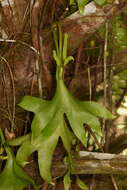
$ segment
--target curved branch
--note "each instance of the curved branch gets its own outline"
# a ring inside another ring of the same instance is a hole
[[[72,163],[72,169],[71,173],[74,174],[111,174],[127,175],[127,158],[126,156],[111,154],[104,153],[90,152],[80,151],[78,156],[73,156]],[[61,162],[60,162],[56,161],[58,162],[53,162],[52,171],[53,175],[56,176],[60,176],[64,175],[67,170],[67,165],[66,165]]]

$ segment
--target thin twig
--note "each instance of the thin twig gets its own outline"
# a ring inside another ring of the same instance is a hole
[[[78,76],[77,75],[79,71],[79,68],[81,64],[80,62],[81,58],[81,54],[83,49],[83,43],[81,43],[80,47],[79,45],[77,56],[75,65],[74,76]]]
[[[14,128],[16,127],[14,127],[15,113],[16,112],[15,109],[16,102],[15,95],[15,90],[14,77],[10,66],[8,62],[4,57],[0,56],[1,60],[5,63],[9,71],[10,76],[12,85],[12,92],[13,100],[13,104],[12,108],[13,106],[12,117],[12,127],[11,128],[12,132],[14,132]]]
[[[98,79],[97,81],[98,78],[97,75],[98,77],[98,72],[97,65],[98,67],[101,60],[103,53],[102,55],[103,51],[102,53],[103,49],[101,45],[100,47],[99,56],[98,57],[95,69],[94,70],[94,75],[93,88],[92,95],[92,99],[96,98],[96,89],[98,84],[97,83]],[[90,66],[90,68],[91,68],[91,67]]]
[[[120,190],[116,181],[113,175],[111,175],[112,184],[113,184],[115,190]]]
[[[92,97],[92,85],[91,74],[89,66],[87,70],[88,74],[88,78],[89,90],[89,101],[91,101]]]
[[[26,16],[27,17],[29,10],[29,2],[25,9],[24,14],[22,20],[22,26],[25,21]]]
[[[103,73],[104,77],[103,75],[103,79],[104,83],[103,81],[104,95],[104,106],[106,106],[107,102],[107,60],[108,46],[108,23],[106,23],[105,26],[105,37],[104,52],[104,68]],[[103,128],[103,135],[104,133],[103,138],[104,136],[103,140],[104,144],[106,139],[105,138],[105,130],[106,122],[104,118],[103,120],[103,125],[102,130]]]
[[[10,0],[7,0],[8,5],[11,13],[11,17],[13,18],[13,21],[12,21],[14,25],[15,30],[16,32],[16,27],[14,21],[15,20],[14,16],[14,12],[10,2]]]
[[[110,55],[108,59],[109,65],[108,63],[109,67],[107,69],[108,73],[107,71],[107,108],[112,112],[113,107],[112,102],[112,88],[113,72],[113,67],[111,65],[115,63],[115,60],[114,59],[116,54],[115,49],[115,34],[114,27],[115,21],[114,18],[110,24],[109,22],[109,38],[108,36],[109,42],[109,46],[113,47],[112,48],[112,50],[110,50]],[[108,120],[106,121],[105,132],[105,143],[104,148],[105,152],[109,152],[109,145],[110,133],[110,129],[112,126],[112,120]]]
[[[4,95],[6,100],[7,106],[7,111],[8,109],[7,113],[9,121],[12,122],[11,112],[10,109],[10,105],[8,97],[9,97],[7,92],[6,83],[6,79],[5,74],[3,71],[2,78],[3,82],[5,89],[4,87],[5,91],[5,95]]]
[[[18,43],[25,46],[29,48],[39,55],[40,55],[40,54],[37,49],[30,45],[25,42],[17,40],[9,39],[4,39],[0,38],[0,42],[11,43]]]
[[[98,147],[98,149],[99,147],[101,151],[104,152],[103,149],[103,148],[99,142],[95,134],[87,124],[86,128],[90,134],[91,134],[94,139],[96,144]]]
[[[104,106],[106,106],[107,92],[107,60],[108,46],[108,23],[106,23],[105,28],[105,37],[104,52],[104,72],[103,70],[104,74],[104,84],[103,82],[104,86],[103,85],[104,88]]]

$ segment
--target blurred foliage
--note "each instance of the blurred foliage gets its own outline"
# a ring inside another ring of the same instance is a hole
[[[120,15],[116,17],[115,26],[114,24],[115,36],[115,44],[117,51],[123,50],[123,49],[127,48],[127,28],[125,24],[124,17],[126,16],[126,12],[125,12]]]
[[[113,95],[120,96],[118,95],[122,95],[121,94],[126,87],[127,79],[127,78],[123,79],[125,75],[123,74],[127,73],[127,69],[126,71],[124,71],[117,75],[113,77],[112,85]]]

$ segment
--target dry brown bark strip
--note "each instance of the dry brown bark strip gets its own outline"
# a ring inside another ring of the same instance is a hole
[[[72,167],[72,174],[108,174],[112,175],[116,174],[123,175],[127,175],[127,156],[125,156],[113,154],[102,153],[88,152],[81,151],[79,155],[73,156]],[[52,170],[53,176],[60,176],[64,175],[67,170],[67,165],[61,162],[57,162],[59,161],[53,163]]]

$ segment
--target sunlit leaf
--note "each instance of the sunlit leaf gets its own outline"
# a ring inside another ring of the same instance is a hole
[[[94,0],[97,4],[101,6],[107,3],[107,0]]]
[[[64,65],[67,65],[70,61],[74,61],[74,58],[72,56],[68,56],[64,61]]]
[[[77,175],[77,180],[76,181],[78,186],[83,190],[89,190],[89,188]]]
[[[75,0],[70,0],[69,3],[71,5],[75,3]]]
[[[84,12],[84,9],[85,5],[90,1],[88,0],[77,0],[79,10],[81,14]]]
[[[90,113],[96,116],[104,118],[108,118],[113,119],[115,116],[112,115],[111,112],[109,112],[106,108],[105,109],[103,105],[102,107],[102,105],[92,101],[86,101],[82,103],[82,105],[85,109],[86,110]]]
[[[64,182],[64,190],[69,190],[71,184],[70,173],[71,172],[67,172],[65,176],[64,177],[63,184]]]

